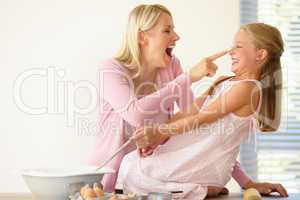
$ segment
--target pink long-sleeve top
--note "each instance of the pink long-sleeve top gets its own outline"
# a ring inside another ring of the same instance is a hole
[[[174,101],[182,112],[194,101],[192,89],[190,88],[191,82],[189,78],[186,74],[182,73],[182,69],[179,60],[173,56],[170,65],[159,70],[155,82],[158,88],[157,91],[141,98],[137,98],[134,93],[134,88],[128,71],[116,59],[109,59],[103,62],[100,68],[100,90],[99,107],[100,111],[99,132],[96,138],[96,143],[95,148],[89,159],[89,165],[99,165],[104,161],[123,144],[125,143],[135,128],[138,128],[150,123],[163,123],[172,116],[174,109]],[[249,181],[249,178],[240,167],[237,161],[232,174],[233,178],[243,187],[245,183]],[[133,145],[118,154],[114,159],[106,165],[118,172],[122,159],[126,154],[134,149]],[[117,174],[107,174],[103,177],[102,182],[105,191],[112,192],[114,189],[117,177]]]

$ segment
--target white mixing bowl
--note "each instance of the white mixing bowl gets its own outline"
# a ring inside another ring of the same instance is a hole
[[[56,168],[56,169],[51,168],[47,169],[30,169],[22,170],[21,173],[29,189],[37,200],[64,200],[68,199],[70,192],[74,188],[85,184],[89,184],[91,185],[96,182],[100,182],[104,174],[109,173],[115,173],[115,171],[111,169],[107,168],[103,168],[97,171],[96,172],[96,167],[85,166],[83,167],[72,168],[66,169],[61,169]]]

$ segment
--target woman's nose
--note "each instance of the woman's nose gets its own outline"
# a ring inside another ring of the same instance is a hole
[[[174,33],[174,41],[178,41],[180,39],[179,35],[175,32]]]

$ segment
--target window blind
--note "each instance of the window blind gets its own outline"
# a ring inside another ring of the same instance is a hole
[[[275,26],[281,31],[285,44],[285,51],[281,59],[283,72],[283,84],[282,119],[280,129],[276,132],[269,134],[263,134],[259,133],[249,142],[245,142],[241,148],[241,164],[253,179],[259,181],[280,182],[287,188],[289,192],[300,192],[300,77],[300,0],[240,0],[240,20],[241,24],[258,21],[266,23]]]
[[[257,180],[257,170],[258,172],[257,163],[258,165],[256,146],[255,144],[256,140],[256,135],[251,135],[251,139],[250,137],[244,144],[242,144],[240,151],[241,152],[240,157],[240,161],[242,166],[246,171],[249,176],[254,180]],[[245,24],[257,21],[257,0],[240,0],[240,24]]]

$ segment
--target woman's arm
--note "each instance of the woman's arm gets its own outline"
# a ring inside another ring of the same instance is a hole
[[[176,100],[176,103],[179,109],[179,112],[177,112],[178,114],[181,113],[187,113],[188,111],[189,106],[194,102],[194,95],[192,90],[191,87],[186,87],[188,88],[183,88],[183,90],[180,90],[181,93]],[[175,57],[174,58],[174,64],[169,73],[172,73],[175,78],[183,74],[183,72],[180,61]]]
[[[100,91],[101,97],[109,103],[113,107],[114,111],[119,113],[122,117],[125,120],[133,126],[138,127],[142,126],[144,123],[144,119],[152,119],[159,113],[161,106],[171,104],[177,100],[181,111],[185,111],[185,109],[193,100],[193,94],[190,88],[193,78],[193,82],[200,80],[203,77],[210,74],[214,74],[216,69],[215,64],[212,63],[214,60],[226,54],[226,52],[224,51],[207,58],[203,61],[193,67],[191,71],[186,74],[181,71],[179,60],[175,58],[175,62],[172,67],[177,67],[177,76],[174,80],[170,80],[164,87],[159,90],[140,99],[137,99],[134,93],[134,86],[131,78],[123,67],[114,59],[109,60],[103,64],[100,73]]]
[[[170,82],[164,87],[157,91],[138,100],[134,94],[134,89],[133,84],[131,79],[125,71],[121,70],[121,66],[119,66],[115,63],[109,62],[111,63],[106,63],[106,67],[102,68],[100,75],[100,79],[101,81],[100,86],[101,92],[100,90],[101,97],[109,103],[113,107],[114,111],[119,113],[122,117],[125,120],[133,126],[138,127],[144,125],[144,119],[154,118],[158,113],[162,102],[168,104],[176,100],[176,98],[179,94],[181,92],[180,89],[190,87],[191,83],[188,75],[182,74],[174,80]]]
[[[226,50],[207,57],[201,60],[200,62],[190,69],[189,74],[190,79],[193,83],[201,79],[206,76],[212,77],[215,74],[218,67],[213,62],[217,59],[227,54],[228,51]],[[192,89],[189,87],[187,87],[182,90],[180,90],[181,94],[177,100],[176,102],[180,109],[181,114],[182,118],[183,116],[192,115],[197,113],[200,107],[201,107],[207,96],[208,95],[203,95],[202,98],[198,97],[195,102]],[[176,77],[181,75],[182,74],[182,70],[181,65],[179,60],[175,57],[174,62],[176,64],[174,64],[172,69],[175,76]],[[225,76],[221,76],[214,82],[213,87],[210,87],[209,91],[222,79],[226,78]],[[178,113],[177,118],[179,115]]]

